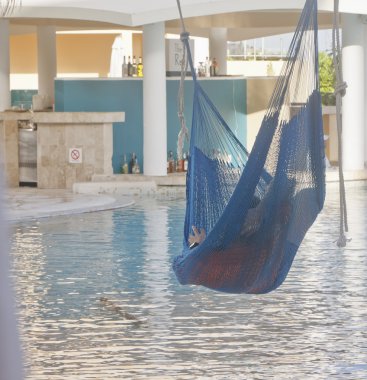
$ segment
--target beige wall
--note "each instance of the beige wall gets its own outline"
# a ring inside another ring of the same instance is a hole
[[[132,35],[133,51],[133,57],[135,54],[136,58],[137,59],[143,56],[142,45],[143,47],[143,34],[139,33],[135,33]]]
[[[12,74],[24,74],[37,73],[37,38],[36,34],[28,34],[26,35],[14,35],[10,37],[10,65]]]
[[[248,113],[247,122],[247,144],[246,148],[250,151],[254,143],[260,127],[277,79],[276,77],[260,77],[256,78],[247,78],[247,115]]]
[[[227,71],[228,75],[242,75],[250,77],[261,76],[276,76],[280,75],[281,70],[283,66],[284,62],[279,60],[275,61],[263,61],[259,60],[255,61],[239,61],[227,60]]]
[[[98,73],[99,76],[103,77],[107,77],[109,72],[110,66],[111,48],[115,38],[115,35],[57,35],[57,73]]]
[[[111,50],[116,34],[59,34],[56,39],[57,47],[57,73],[69,74],[88,73],[93,73],[101,77],[107,77],[110,69],[110,64]],[[10,58],[11,74],[37,74],[37,38],[36,34],[26,34],[24,35],[13,35],[10,39]],[[133,53],[137,58],[142,55],[142,34],[133,33]]]
[[[324,114],[323,116],[324,130],[324,134],[328,136],[328,138],[325,142],[325,153],[330,162],[330,163],[334,165],[338,163],[338,137],[336,121],[335,107],[332,113]]]

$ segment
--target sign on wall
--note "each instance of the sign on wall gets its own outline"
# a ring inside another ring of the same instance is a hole
[[[167,75],[180,75],[181,69],[181,62],[183,54],[183,45],[181,39],[166,39],[166,65]],[[190,49],[192,54],[193,62],[194,60],[194,40],[189,40]]]
[[[75,164],[80,163],[82,163],[82,148],[70,148],[69,151],[69,163]]]

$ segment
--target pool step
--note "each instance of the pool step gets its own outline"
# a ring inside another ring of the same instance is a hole
[[[93,175],[91,182],[75,183],[73,186],[74,193],[87,194],[110,194],[135,196],[146,195],[170,195],[175,196],[185,194],[186,178],[185,173],[175,173],[165,176],[148,176],[141,174],[126,174],[104,175]],[[344,171],[345,181],[358,181],[367,179],[367,170],[359,171]],[[335,168],[327,170],[326,180],[329,184],[338,182],[338,172]]]
[[[73,192],[79,194],[104,194],[127,195],[132,195],[136,196],[143,195],[154,195],[157,191],[157,184],[153,181],[105,181],[103,182],[88,182],[74,183],[73,188]]]
[[[141,174],[134,175],[130,174],[100,175],[93,175],[91,182],[87,182],[75,183],[73,186],[73,193],[90,194],[109,194],[137,196],[144,195],[180,195],[185,193],[186,177],[184,173],[176,173],[172,175],[162,176],[148,176]]]
[[[174,173],[164,176],[149,176],[142,174],[116,174],[110,175],[96,174],[92,176],[92,182],[122,182],[127,183],[131,182],[134,183],[149,182],[153,181],[157,186],[186,186],[186,173]]]

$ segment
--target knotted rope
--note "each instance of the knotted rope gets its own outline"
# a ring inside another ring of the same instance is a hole
[[[177,159],[180,160],[183,158],[183,152],[184,140],[188,141],[188,131],[184,114],[184,84],[187,70],[188,66],[188,62],[185,42],[189,37],[189,33],[187,33],[185,28],[180,2],[181,1],[177,0],[177,4],[179,12],[181,22],[182,30],[181,37],[183,53],[182,52],[181,67],[181,76],[179,85],[178,98],[177,100],[178,104],[178,116],[180,123],[181,128],[178,135],[177,148]]]
[[[0,17],[7,17],[11,15],[15,10],[16,8],[20,8],[22,5],[22,0],[8,0],[4,1],[0,1]]]
[[[342,53],[340,45],[339,20],[339,0],[334,0],[334,10],[333,25],[332,38],[333,60],[336,76],[336,84],[334,93],[336,97],[336,116],[338,139],[339,176],[340,211],[339,237],[337,241],[338,247],[345,247],[348,240],[344,233],[348,231],[347,210],[344,179],[343,168],[342,125],[342,97],[346,94],[347,84],[343,79],[342,68]]]

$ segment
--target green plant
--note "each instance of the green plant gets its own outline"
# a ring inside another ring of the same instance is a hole
[[[332,56],[325,52],[320,52],[319,57],[319,65],[320,87],[320,91],[323,96],[323,103],[332,104],[333,102],[333,95],[335,88],[335,73]]]

